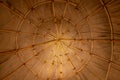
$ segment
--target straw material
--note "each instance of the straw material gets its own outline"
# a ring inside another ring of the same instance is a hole
[[[0,0],[0,80],[120,80],[120,0]]]

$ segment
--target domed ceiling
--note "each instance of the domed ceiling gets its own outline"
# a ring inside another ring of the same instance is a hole
[[[120,0],[0,0],[0,80],[120,80]]]

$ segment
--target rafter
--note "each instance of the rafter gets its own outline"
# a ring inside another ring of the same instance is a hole
[[[87,61],[83,64],[79,70],[75,72],[80,72],[90,61],[91,60],[91,56],[90,56]],[[69,48],[71,49],[75,49],[74,48],[69,46],[69,47],[68,46],[64,44],[66,46]]]
[[[35,72],[27,65],[28,64],[23,62],[25,61],[23,60],[21,55],[19,53],[15,55],[19,56],[18,57],[21,63],[24,63],[24,66],[25,67],[35,76],[37,75],[37,73],[33,73]],[[37,77],[38,79],[38,76]]]
[[[102,79],[97,72],[95,73],[94,74],[95,70],[93,73],[93,70],[92,70],[87,67],[86,66],[87,71],[88,71],[93,74],[94,77],[96,77],[100,80],[102,80]]]
[[[5,51],[0,52],[0,54],[5,53],[13,52],[17,52],[23,50],[29,49],[35,47],[35,46],[39,46],[45,44],[56,41],[57,40],[49,40],[51,41],[47,41],[40,43],[36,44],[25,47],[17,49],[16,49]]]
[[[79,53],[77,53],[73,52],[72,48],[71,48],[67,46],[66,46],[64,42],[60,42],[63,43],[64,47],[66,47],[69,52],[70,50],[70,53],[74,54],[80,61],[81,59],[81,57],[77,55],[79,55]]]
[[[46,72],[47,78],[46,76],[47,79],[45,80],[49,80],[51,76],[50,76],[53,68],[53,64],[51,64],[53,60],[54,62],[54,57],[53,59],[49,59],[50,63],[49,64],[47,74]],[[51,57],[52,57],[52,55],[48,55],[51,53],[47,53],[49,54],[46,56]]]
[[[110,14],[107,7],[104,2],[105,1],[101,0],[100,1],[103,6],[107,16],[109,22],[111,33],[111,40],[115,39],[114,38],[114,34],[112,33],[114,33],[112,21],[110,15]],[[114,43],[115,42],[111,41],[111,51],[110,64],[109,62],[108,68],[105,79],[106,80],[108,79],[109,74],[111,67],[112,64],[111,63],[112,59],[113,61],[114,48]]]
[[[115,42],[119,42],[120,40],[120,39],[82,39],[70,38],[60,38],[61,41],[67,40],[66,41],[68,40],[69,42],[70,40],[73,41],[98,41],[98,42],[102,41],[105,42],[103,41],[107,42],[114,41]]]
[[[64,16],[65,16],[68,4],[68,2],[66,2],[65,7],[63,11],[63,13],[61,21],[59,30],[59,34],[63,33],[62,32],[62,28],[63,24],[62,23]],[[60,37],[62,36],[61,34]]]
[[[23,63],[11,72],[7,74],[7,75],[2,78],[2,80],[4,80],[8,77],[14,73],[23,66],[27,63],[32,60],[37,56],[40,55],[40,51],[41,52],[45,50],[50,48],[51,46],[52,45],[48,46],[48,47],[41,50],[41,51],[40,50],[38,54],[33,55],[33,56]]]
[[[72,70],[76,70],[76,67],[73,62],[70,56],[65,54],[64,54],[67,58],[68,62],[69,61],[73,68]],[[63,43],[64,42],[61,42],[62,48],[64,53],[66,51],[64,46]]]
[[[18,32],[22,33],[19,31],[24,20],[30,21],[29,22],[33,25],[34,25],[35,28],[38,28],[38,25],[37,25],[32,22],[27,18],[25,17],[30,13],[31,9],[28,10],[25,14],[24,16],[24,14],[15,12],[15,11],[4,4],[0,2],[0,4],[6,8],[11,11],[16,15],[22,18],[22,19],[17,28]],[[48,33],[49,35],[55,37],[54,35]],[[8,30],[9,32],[13,32],[14,31]],[[39,3],[38,7],[40,5]],[[34,4],[34,6],[35,6],[35,5]],[[50,17],[50,19],[51,19],[51,18]],[[45,22],[45,21],[44,20],[44,22]]]

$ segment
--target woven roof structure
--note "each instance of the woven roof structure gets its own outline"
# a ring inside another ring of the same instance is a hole
[[[120,80],[120,0],[0,0],[0,80]]]

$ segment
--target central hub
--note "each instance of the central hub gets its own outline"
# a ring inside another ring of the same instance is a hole
[[[58,42],[61,41],[61,38],[56,38],[54,39]]]
[[[59,42],[61,39],[59,38],[55,40]]]

